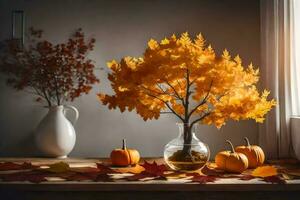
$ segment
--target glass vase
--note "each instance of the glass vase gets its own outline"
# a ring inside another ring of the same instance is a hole
[[[209,159],[210,153],[208,146],[197,138],[195,134],[197,126],[197,124],[191,127],[189,124],[177,123],[179,129],[179,133],[178,137],[172,140],[165,146],[164,151],[164,159],[166,163],[171,169],[175,170],[192,171],[200,169],[206,164]]]

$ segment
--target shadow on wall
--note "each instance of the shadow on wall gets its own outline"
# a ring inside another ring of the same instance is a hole
[[[12,145],[6,145],[3,140],[1,144],[0,145],[0,157],[6,157],[10,156],[17,157],[21,157],[25,155],[27,156],[25,157],[40,157],[43,155],[42,154],[38,149],[34,141],[35,141],[34,131],[29,133],[23,133],[26,134],[26,137],[22,137],[21,139],[17,141]],[[0,138],[4,138],[1,131],[0,136]]]

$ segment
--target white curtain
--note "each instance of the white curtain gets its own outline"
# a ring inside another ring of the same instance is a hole
[[[260,127],[259,138],[260,144],[265,150],[268,158],[283,158],[292,156],[291,155],[290,122],[290,118],[296,109],[299,109],[298,93],[296,81],[300,82],[299,78],[300,74],[295,72],[295,62],[299,62],[299,55],[297,60],[295,56],[294,29],[294,22],[296,19],[294,16],[295,3],[300,0],[261,0],[261,69],[261,73],[262,87],[271,90],[272,97],[276,99],[279,105],[267,115],[265,123]],[[300,88],[300,83],[298,88]]]
[[[300,1],[298,0],[295,0],[291,1],[291,76],[291,99],[292,115],[296,116],[300,116],[300,63]]]

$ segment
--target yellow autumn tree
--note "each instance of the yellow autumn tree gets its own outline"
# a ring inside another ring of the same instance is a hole
[[[205,40],[200,33],[193,41],[189,36],[188,33],[184,33],[178,38],[174,35],[159,42],[152,39],[148,42],[148,46],[144,53],[143,57],[138,58],[130,57],[123,57],[120,62],[114,60],[108,63],[108,67],[113,71],[107,76],[115,93],[114,95],[98,94],[100,100],[111,109],[119,108],[123,113],[126,109],[129,111],[135,110],[144,120],[153,119],[158,119],[162,113],[170,113],[176,115],[184,124],[184,144],[190,144],[192,139],[191,129],[193,125],[199,122],[207,125],[213,124],[219,128],[229,119],[238,120],[253,119],[257,122],[263,122],[265,114],[276,104],[274,100],[268,100],[269,91],[265,90],[260,94],[256,86],[259,79],[259,70],[254,68],[251,63],[247,68],[243,67],[241,58],[238,56],[232,58],[226,49],[221,56],[216,55],[212,47],[205,44]],[[184,151],[187,155],[191,147],[187,146]]]

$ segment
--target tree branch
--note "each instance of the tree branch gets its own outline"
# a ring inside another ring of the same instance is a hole
[[[194,107],[196,108],[192,109],[190,113],[189,112],[189,117],[201,106],[205,104],[210,93],[212,87],[213,81],[211,81],[208,92],[207,93],[203,100],[196,106]]]
[[[178,93],[174,87],[166,80],[165,81],[170,88],[172,88],[172,90],[173,90],[175,95],[181,100],[182,100],[184,104],[183,98],[182,98]]]
[[[172,114],[174,112],[169,111],[171,112],[160,112],[160,114]]]
[[[184,121],[184,119],[173,109],[172,108],[169,104],[167,104],[169,103],[160,98],[152,94],[147,93],[145,94],[151,97],[155,98],[163,102],[173,114],[175,114],[180,120]]]
[[[194,124],[202,120],[209,115],[210,115],[210,112],[208,112],[204,114],[199,118],[195,120],[191,123],[191,127],[193,127]]]

